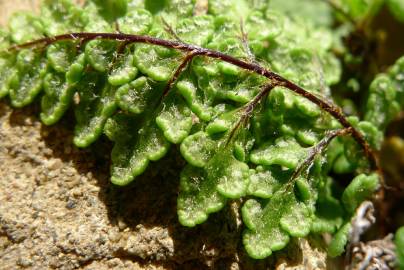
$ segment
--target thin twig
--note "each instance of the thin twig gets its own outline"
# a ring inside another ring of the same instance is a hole
[[[124,53],[126,48],[130,43],[126,42],[123,42],[119,44],[117,48],[117,52],[118,54],[122,54]]]
[[[164,30],[177,40],[177,41],[182,42],[182,41],[178,35],[177,35],[175,31],[172,27],[165,19],[161,17],[161,20],[164,25]]]
[[[274,87],[275,86],[271,83],[266,84],[261,90],[247,105],[242,108],[241,117],[231,130],[227,139],[226,146],[233,139],[238,129],[249,120],[252,114],[257,106],[264,96],[268,95],[270,92]]]
[[[186,55],[183,59],[181,63],[176,70],[173,75],[168,82],[164,90],[162,97],[163,98],[167,96],[173,85],[177,80],[181,74],[187,67],[194,57],[198,55],[198,54],[197,50]]]
[[[339,107],[333,104],[328,102],[304,89],[296,84],[256,63],[250,63],[236,58],[221,52],[185,43],[178,41],[166,40],[148,36],[123,34],[119,33],[89,33],[83,32],[81,33],[73,33],[60,35],[52,37],[47,37],[23,44],[11,46],[8,50],[13,51],[40,45],[48,45],[59,41],[73,39],[84,39],[89,40],[98,38],[108,40],[127,41],[133,43],[142,43],[160,46],[188,52],[197,52],[198,55],[220,60],[234,65],[238,67],[268,78],[273,86],[282,86],[307,99],[317,105],[322,109],[332,115],[345,128],[351,128],[351,136],[357,141],[364,151],[372,169],[377,170],[380,176],[382,175],[377,158],[375,154],[361,133],[351,125]]]
[[[321,141],[310,149],[310,153],[309,154],[306,158],[296,169],[293,174],[291,178],[291,182],[301,175],[304,169],[308,168],[312,165],[314,160],[317,155],[322,153],[328,146],[334,138],[348,134],[352,133],[352,128],[343,128],[345,129],[341,129],[329,131]]]
[[[124,33],[122,32],[121,32],[119,22],[117,21],[114,22],[114,27],[116,32],[119,33]]]
[[[81,38],[77,44],[76,49],[79,53],[81,51],[83,47],[87,44],[87,42],[91,41],[93,39],[82,38],[82,40]],[[47,43],[44,45],[47,46],[51,44],[50,42],[49,44]],[[75,41],[78,39],[75,38],[71,38]]]
[[[244,49],[246,52],[248,57],[251,62],[257,63],[255,57],[255,55],[253,54],[249,45],[248,39],[248,35],[245,31],[244,26],[244,22],[242,18],[241,17],[240,22],[241,42],[242,42]]]

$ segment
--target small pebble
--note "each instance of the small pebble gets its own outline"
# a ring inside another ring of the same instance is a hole
[[[76,207],[77,203],[75,201],[71,200],[69,200],[66,204],[66,208],[68,209],[72,209]]]
[[[52,170],[56,170],[62,168],[63,164],[63,162],[59,159],[53,159],[49,161],[48,162],[47,167]]]

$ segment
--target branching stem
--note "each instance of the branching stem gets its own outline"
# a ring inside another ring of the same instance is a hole
[[[239,128],[249,120],[252,114],[259,103],[262,99],[263,97],[267,96],[274,87],[274,86],[271,82],[263,87],[259,93],[255,96],[253,100],[252,100],[242,108],[241,117],[231,130],[227,140],[227,145],[234,137],[234,136]]]
[[[312,165],[315,158],[318,154],[320,154],[326,149],[333,139],[339,136],[347,135],[348,134],[352,134],[353,129],[351,128],[342,128],[344,129],[340,129],[329,131],[321,141],[310,149],[309,155],[306,158],[296,169],[293,174],[291,178],[292,181],[302,174],[303,170],[310,167]]]
[[[164,30],[170,35],[177,40],[177,41],[182,42],[178,35],[176,33],[172,26],[163,18],[161,18],[161,20],[164,26]]]
[[[241,17],[240,23],[241,41],[249,59],[251,62],[255,62],[256,63],[255,57],[251,50],[248,40],[248,35],[245,31],[244,26],[244,22],[242,18]]]
[[[191,52],[184,57],[181,63],[176,70],[173,75],[168,82],[164,90],[163,94],[163,98],[167,96],[172,87],[177,80],[181,74],[187,67],[194,57],[198,55],[198,52],[196,51],[192,52]]]
[[[51,37],[47,37],[23,44],[10,47],[8,51],[13,51],[40,45],[45,46],[63,40],[72,40],[83,39],[88,40],[99,39],[112,40],[131,43],[142,43],[160,46],[190,53],[195,53],[201,56],[205,56],[213,59],[217,59],[234,65],[242,69],[250,71],[269,79],[273,87],[282,86],[307,99],[314,103],[337,119],[343,128],[350,128],[352,137],[361,145],[370,163],[371,168],[376,170],[380,173],[377,157],[361,133],[350,124],[340,108],[309,92],[296,84],[256,63],[250,63],[236,58],[221,52],[177,41],[161,39],[149,36],[124,34],[120,33],[90,33],[82,32],[80,33],[73,33],[60,35]]]

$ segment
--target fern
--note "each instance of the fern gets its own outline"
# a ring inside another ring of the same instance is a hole
[[[307,8],[303,16],[293,13],[290,8],[276,8],[280,3],[268,5],[267,1],[219,0],[210,1],[207,13],[194,16],[195,0],[153,1],[88,1],[82,8],[67,0],[56,2],[44,0],[40,17],[29,13],[18,13],[11,18],[8,29],[0,31],[0,97],[8,96],[13,106],[22,108],[40,98],[42,111],[40,116],[45,125],[54,125],[73,106],[75,116],[74,145],[86,148],[104,134],[115,144],[112,151],[111,182],[117,185],[127,185],[146,170],[149,163],[158,161],[166,155],[171,145],[179,145],[181,154],[188,164],[181,170],[178,215],[182,225],[191,227],[204,222],[210,214],[221,210],[229,200],[248,198],[240,210],[246,227],[243,237],[244,246],[251,257],[261,259],[286,246],[291,237],[305,237],[310,233],[337,232],[330,248],[330,255],[340,255],[346,243],[350,220],[356,207],[379,188],[378,165],[373,149],[378,149],[383,138],[383,130],[401,108],[403,101],[402,76],[404,69],[401,59],[387,74],[378,76],[370,88],[364,119],[345,116],[339,107],[333,104],[330,87],[340,81],[341,64],[332,51],[335,45],[330,27],[333,11],[327,4],[317,7],[325,12],[326,18],[313,19]],[[334,197],[330,188],[336,181],[330,177],[331,172],[359,174],[345,190],[341,198]],[[378,6],[358,7],[348,1],[340,1],[348,7],[351,18],[361,18],[375,12]]]
[[[402,227],[398,229],[395,236],[395,244],[397,253],[397,257],[399,269],[404,269],[404,251],[403,253],[404,247],[404,227]]]

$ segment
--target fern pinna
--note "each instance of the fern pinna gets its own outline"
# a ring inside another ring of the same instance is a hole
[[[267,1],[227,0],[210,0],[207,7],[202,8],[193,0],[150,1],[132,0],[88,1],[81,7],[68,0],[44,0],[39,16],[29,13],[17,13],[11,18],[7,29],[0,31],[0,97],[8,96],[13,107],[20,108],[40,99],[42,111],[40,117],[44,124],[52,125],[58,122],[69,107],[73,107],[76,120],[73,143],[78,147],[87,147],[104,134],[115,144],[112,151],[111,182],[117,185],[127,185],[145,171],[150,162],[156,162],[166,155],[171,145],[177,145],[187,164],[181,172],[177,214],[182,225],[192,227],[204,222],[211,213],[221,210],[229,200],[242,199],[241,211],[245,227],[243,242],[246,250],[252,258],[264,258],[285,247],[291,237],[304,237],[311,233],[327,232],[336,235],[330,246],[330,255],[337,256],[343,252],[353,215],[357,206],[380,188],[379,169],[374,151],[380,148],[385,126],[400,109],[403,90],[402,77],[404,70],[403,58],[387,73],[377,77],[371,87],[365,117],[345,116],[340,108],[333,103],[330,87],[340,81],[341,64],[332,51],[335,45],[330,28],[322,21],[308,21],[272,7]],[[336,183],[331,174],[353,173],[357,175],[341,194],[337,195],[331,189]]]

